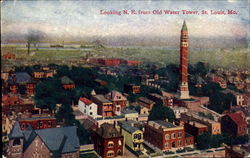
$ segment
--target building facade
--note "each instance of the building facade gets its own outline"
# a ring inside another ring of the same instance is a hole
[[[98,116],[97,111],[98,107],[97,104],[96,104],[90,100],[84,97],[81,97],[79,100],[78,105],[79,109],[83,114],[96,118]]]
[[[111,158],[121,156],[123,155],[124,147],[124,138],[117,130],[112,124],[105,123],[101,125],[102,126],[92,133],[92,139],[94,144],[94,148],[97,153],[103,158]]]
[[[161,150],[166,151],[175,151],[184,147],[189,146],[193,146],[194,142],[194,137],[189,134],[185,133],[184,128],[183,126],[177,126],[169,122],[159,120],[157,121],[149,121],[145,126],[144,136],[144,140],[148,142]]]
[[[230,113],[232,114],[228,114],[222,117],[221,120],[222,127],[222,131],[229,134],[230,135],[237,137],[238,136],[242,136],[247,134],[247,124],[245,120],[243,118],[240,113]]]

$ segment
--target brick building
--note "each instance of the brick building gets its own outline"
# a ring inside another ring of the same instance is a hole
[[[55,128],[57,124],[56,122],[56,118],[54,117],[49,116],[45,117],[39,117],[23,118],[19,118],[18,120],[21,130],[25,130],[30,126],[35,130],[39,129],[54,128]]]
[[[236,136],[242,136],[247,134],[247,124],[245,120],[243,118],[241,114],[237,113],[232,113],[230,114],[225,115],[221,118],[222,130],[222,131],[229,134],[229,135]]]
[[[124,145],[124,138],[117,130],[112,124],[105,123],[101,125],[102,126],[92,133],[92,139],[94,143],[94,148],[97,153],[103,158],[107,158],[121,156],[123,155]]]
[[[139,85],[131,84],[125,84],[124,87],[124,92],[127,93],[131,92],[135,94],[137,94],[141,92],[140,87]]]
[[[140,99],[139,97],[137,101],[140,106],[145,107],[150,111],[153,107],[155,104],[155,102],[149,99],[144,97],[140,97]]]
[[[69,77],[65,76],[64,75],[61,79],[61,83],[64,89],[69,90],[75,88],[75,84]]]
[[[116,115],[120,115],[122,111],[126,108],[127,100],[127,98],[119,92],[114,90],[112,91],[106,95],[106,97],[107,99],[112,101],[113,103],[114,108],[114,112]]]
[[[185,123],[184,126],[185,132],[186,132],[194,136],[194,141],[196,144],[197,140],[197,136],[202,135],[200,134],[204,134],[203,133],[208,131],[208,127],[207,126],[194,121],[189,121]]]
[[[209,118],[200,117],[197,113],[191,112],[186,112],[188,113],[183,113],[181,114],[181,118],[184,122],[193,121],[198,122],[198,123],[206,125],[208,127],[208,131],[213,135],[221,134],[221,123],[213,120],[207,119]]]
[[[146,124],[145,125],[144,136],[144,140],[148,142],[161,150],[166,151],[170,151],[168,150],[174,151],[182,148],[188,146],[193,147],[194,141],[194,137],[187,133],[185,133],[184,128],[183,126],[177,126],[169,122],[161,121],[163,120],[159,120],[157,121],[150,121]]]
[[[100,115],[102,115],[104,117],[109,117],[114,116],[114,112],[113,111],[114,107],[112,102],[104,97],[103,95],[95,95],[91,97],[91,100],[97,104],[98,106],[97,114]]]

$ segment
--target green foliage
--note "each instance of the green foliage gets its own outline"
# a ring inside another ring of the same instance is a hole
[[[218,92],[210,96],[210,105],[208,107],[213,110],[219,113],[223,113],[225,110],[229,110],[231,104],[232,105],[236,105],[236,99],[234,95],[230,93],[226,94],[225,94]]]
[[[156,104],[152,109],[150,112],[149,116],[149,120],[164,120],[168,119],[169,122],[171,122],[175,121],[175,116],[173,110],[168,107],[162,105]]]
[[[48,78],[38,84],[37,85],[35,91],[35,96],[34,98],[37,105],[42,108],[48,108],[51,110],[55,110],[55,108],[56,104],[63,103],[64,100],[68,98],[66,94],[65,95],[64,90],[61,85],[60,80],[59,80],[55,78]]]
[[[207,132],[203,133],[204,134],[198,136],[197,139],[197,145],[198,149],[205,150],[203,149],[214,148],[220,147],[223,143],[229,145],[231,144],[231,140],[232,138],[226,134],[216,135],[211,135],[210,133]]]

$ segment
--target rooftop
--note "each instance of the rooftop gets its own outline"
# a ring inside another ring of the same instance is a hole
[[[92,102],[92,101],[84,97],[81,97],[80,100],[81,101],[86,104],[89,105],[94,102]]]
[[[139,101],[149,104],[155,104],[155,102],[149,99],[144,97],[140,97],[139,99],[138,97],[138,101]]]
[[[111,103],[111,101],[107,99],[102,95],[96,95],[92,97],[103,103]]]
[[[158,121],[149,121],[148,124],[157,128],[158,129],[160,127],[162,127],[163,129],[172,128],[178,127],[177,126],[169,122],[164,121],[160,120],[156,120]]]

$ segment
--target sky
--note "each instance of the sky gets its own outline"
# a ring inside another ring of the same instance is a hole
[[[1,21],[2,28],[1,33],[3,38],[7,39],[11,37],[23,37],[28,34],[31,30],[35,30],[41,32],[49,37],[64,38],[80,38],[97,36],[99,37],[122,36],[144,37],[153,36],[159,36],[166,37],[179,36],[183,20],[186,20],[187,25],[190,35],[194,37],[207,38],[227,37],[234,38],[247,38],[249,29],[249,3],[246,1],[239,1],[237,2],[233,0],[225,1],[152,1],[79,1],[6,1],[2,2],[1,9],[2,20]],[[101,15],[99,10],[111,11],[134,10],[192,10],[198,10],[200,15],[156,15],[152,14],[148,15]],[[231,9],[237,11],[237,15],[201,15],[202,10],[212,10],[217,11],[224,10],[226,11]]]

